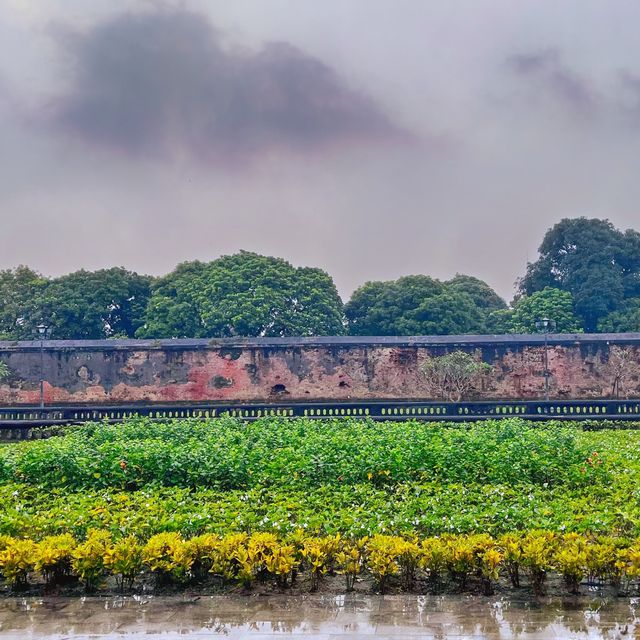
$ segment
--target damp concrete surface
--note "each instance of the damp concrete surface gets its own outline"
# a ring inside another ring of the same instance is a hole
[[[350,594],[346,595],[268,596],[210,596],[154,597],[150,596],[65,598],[57,597],[8,598],[0,600],[0,637],[23,640],[81,638],[130,640],[155,638],[189,640],[212,638],[247,639],[251,638],[306,639],[370,638],[459,640],[464,639],[492,640],[523,639],[602,639],[613,640],[640,639],[640,598],[611,598],[583,597],[539,599],[467,596],[368,596]]]

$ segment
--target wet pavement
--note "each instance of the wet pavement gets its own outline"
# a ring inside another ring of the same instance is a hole
[[[0,638],[60,640],[64,638],[91,638],[128,640],[153,638],[191,640],[206,638],[248,638],[311,639],[366,638],[459,640],[464,638],[481,640],[534,639],[602,639],[613,640],[640,639],[640,598],[612,599],[593,598],[547,599],[539,602],[529,599],[484,598],[475,596],[367,596],[354,594],[338,596],[241,596],[78,598],[13,598],[0,600]]]

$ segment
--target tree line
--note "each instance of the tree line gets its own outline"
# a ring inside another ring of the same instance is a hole
[[[25,266],[0,271],[0,340],[30,340],[38,333],[37,326],[45,324],[56,339],[147,338],[204,338],[245,336],[382,335],[418,335],[536,333],[540,318],[552,319],[555,332],[611,332],[640,331],[640,233],[634,230],[620,231],[607,220],[577,218],[562,220],[545,233],[536,262],[529,263],[523,277],[517,281],[515,297],[509,306],[487,283],[471,275],[459,274],[446,282],[424,275],[409,275],[396,280],[367,282],[357,289],[344,305],[330,275],[318,268],[295,267],[283,259],[244,251],[208,262],[193,261],[180,264],[170,274],[156,278],[117,267],[90,272],[83,270],[50,279]]]

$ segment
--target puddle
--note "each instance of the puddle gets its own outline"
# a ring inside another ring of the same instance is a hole
[[[538,601],[470,596],[367,596],[351,594],[338,596],[237,596],[84,598],[13,598],[0,600],[0,638],[60,640],[64,638],[145,639],[154,638],[192,640],[199,638],[247,638],[262,637],[334,639],[346,636],[359,637],[454,640],[468,639],[595,639],[620,640],[640,638],[640,599],[557,598]]]

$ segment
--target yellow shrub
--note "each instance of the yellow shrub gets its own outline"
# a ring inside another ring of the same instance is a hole
[[[410,588],[415,579],[416,568],[418,568],[422,554],[422,549],[419,545],[416,540],[402,540],[399,544],[400,554],[399,552],[398,561],[404,581],[405,587]]]
[[[247,534],[241,533],[239,534],[230,534],[220,539],[217,543],[213,540],[208,541],[210,545],[209,556],[211,564],[209,572],[225,579],[231,579],[235,577],[237,561],[235,559],[236,551],[244,546],[248,538]]]
[[[428,538],[423,540],[421,544],[422,550],[420,558],[420,567],[427,572],[432,581],[438,580],[442,573],[446,569],[447,549],[446,542],[440,538]]]
[[[273,533],[253,533],[250,537],[247,543],[247,547],[249,554],[258,567],[258,572],[265,568],[265,564],[266,558],[272,555],[274,549],[280,545],[278,539]]]
[[[105,550],[104,559],[105,568],[113,575],[115,576],[118,587],[122,590],[131,588],[136,577],[140,572],[142,568],[142,546],[134,536],[129,536],[116,542]]]
[[[293,546],[294,548],[294,555],[296,562],[296,567],[293,569],[291,582],[294,584],[297,577],[297,568],[303,564],[304,558],[302,552],[307,533],[304,529],[297,529],[285,536],[284,542]]]
[[[260,572],[266,569],[266,558],[272,555],[273,551],[278,545],[278,541],[275,535],[268,533],[254,533],[242,544],[237,545],[232,553],[231,557],[235,565],[235,572],[237,577],[245,586],[249,586]]]
[[[445,540],[445,553],[444,557],[447,568],[451,575],[458,583],[461,588],[464,588],[469,574],[473,571],[475,563],[476,546],[471,538],[464,536],[451,536]]]
[[[562,575],[569,590],[572,594],[577,594],[579,590],[579,585],[585,573],[587,564],[586,540],[578,534],[572,533],[564,535],[555,551],[554,560],[554,565],[558,572]]]
[[[625,574],[631,579],[636,579],[640,577],[640,544],[636,543],[635,545],[627,549],[626,553],[624,554],[625,566]]]
[[[266,570],[270,573],[275,576],[277,583],[282,587],[286,587],[288,579],[297,565],[295,554],[295,546],[283,544],[271,547],[264,559]]]
[[[547,571],[552,568],[556,542],[556,538],[553,533],[542,531],[535,531],[528,534],[523,538],[522,545],[522,565],[527,568],[532,580],[532,586],[536,595],[542,595],[544,592],[544,585],[546,578]]]
[[[396,575],[401,571],[398,559],[404,548],[405,541],[401,538],[391,536],[379,535],[375,535],[367,542],[367,565],[369,570],[378,583],[381,592],[384,592],[389,576]]]
[[[495,540],[486,534],[450,535],[421,540],[384,535],[344,541],[338,536],[305,536],[300,530],[283,539],[271,533],[231,534],[224,537],[208,534],[185,540],[177,533],[162,533],[151,537],[143,547],[133,535],[113,542],[108,531],[90,530],[85,541],[79,544],[68,534],[46,537],[38,543],[0,535],[0,573],[16,586],[24,585],[31,570],[39,571],[49,583],[73,570],[89,590],[95,588],[107,571],[114,575],[120,588],[131,587],[145,564],[155,575],[180,579],[205,571],[228,580],[237,579],[249,586],[256,578],[273,577],[282,588],[293,582],[300,563],[311,573],[311,589],[315,590],[321,577],[335,568],[346,577],[347,592],[352,590],[358,574],[367,568],[383,593],[390,576],[401,574],[408,588],[419,566],[435,581],[446,568],[462,587],[470,574],[480,578],[486,594],[490,592],[502,566],[508,570],[513,581],[521,566],[529,572],[535,594],[543,594],[547,572],[554,570],[561,574],[570,590],[575,593],[585,574],[609,580],[617,587],[640,578],[640,541],[629,548],[625,539],[608,537],[595,538],[573,533],[559,535],[546,531],[532,531],[526,534],[506,534]]]
[[[195,575],[200,576],[204,575],[211,570],[212,564],[212,555],[220,544],[220,537],[212,534],[204,534],[194,537],[189,540],[194,557],[194,561],[192,567],[192,571]]]
[[[104,574],[105,570],[104,558],[107,550],[111,545],[112,541],[109,532],[101,530],[90,530],[84,543],[78,545],[73,552],[72,557],[72,569],[84,584],[87,590],[91,590],[95,588]]]
[[[520,575],[519,571],[522,563],[522,536],[518,534],[504,534],[497,541],[498,546],[502,549],[504,566],[505,566],[509,575],[512,585],[516,588],[520,586]]]
[[[194,560],[194,547],[183,540],[179,533],[172,532],[166,532],[152,536],[142,550],[142,560],[149,569],[160,578],[171,577],[182,581],[188,576]]]
[[[547,532],[540,531],[533,532],[525,536],[522,542],[522,564],[527,567],[530,571],[548,571],[552,566],[553,553],[555,548],[555,538],[554,534]]]
[[[486,550],[481,557],[481,568],[482,574],[486,579],[497,580],[498,578],[500,565],[503,559],[502,553],[497,548],[492,548]]]
[[[13,539],[11,536],[5,535],[0,535],[0,552],[4,550]]]
[[[329,536],[325,537],[312,537],[305,539],[301,550],[301,554],[306,564],[309,568],[311,572],[311,586],[312,590],[317,589],[320,577],[328,572],[333,562],[335,554],[338,552],[340,541],[340,536]]]
[[[605,580],[610,579],[614,584],[618,584],[622,574],[623,564],[620,563],[619,542],[612,538],[602,538],[596,541],[590,541],[585,549],[586,557],[586,570],[591,581],[596,579]]]
[[[363,568],[365,550],[368,540],[367,536],[351,542],[344,542],[341,547],[340,551],[336,552],[335,560],[339,573],[345,575],[346,584],[346,588],[348,592],[353,590],[356,578]]]
[[[8,581],[12,583],[14,587],[21,587],[27,584],[27,576],[30,571],[34,569],[36,558],[36,546],[34,542],[30,540],[26,540],[11,538],[4,540],[5,545],[3,550],[0,553],[0,571]]]
[[[41,573],[48,583],[56,582],[69,573],[71,566],[73,556],[73,552],[77,544],[75,539],[69,534],[62,534],[62,535],[46,537],[36,545],[35,566],[35,570]]]

